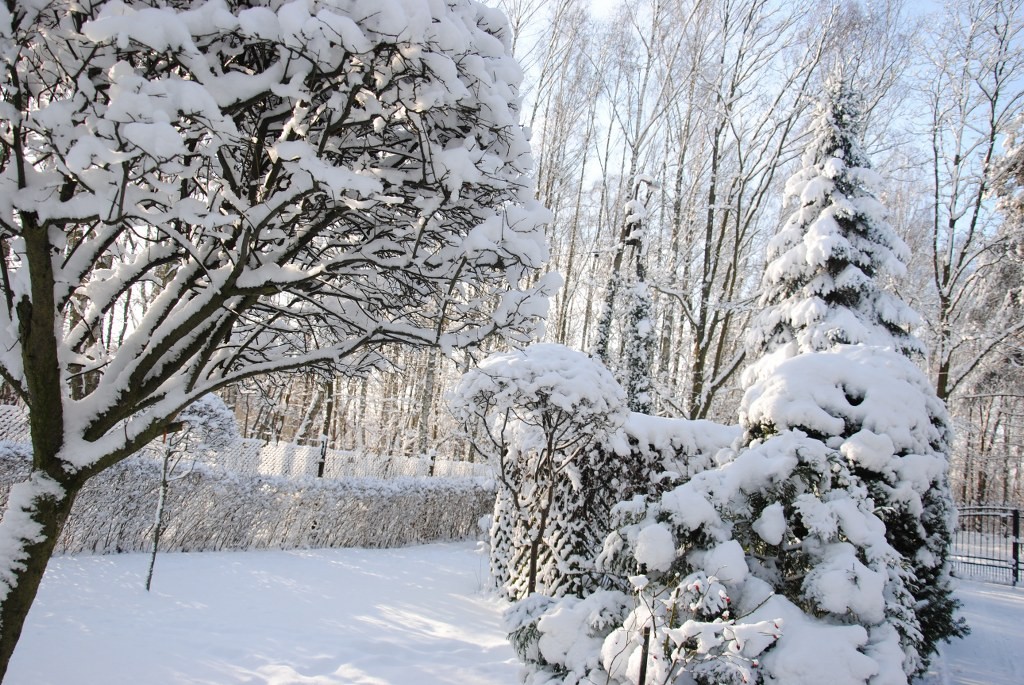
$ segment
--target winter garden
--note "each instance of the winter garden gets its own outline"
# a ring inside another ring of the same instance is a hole
[[[5,510],[0,528],[0,677],[36,679],[32,663],[77,653],[71,644],[40,648],[39,630],[64,610],[88,617],[93,595],[115,608],[96,619],[109,631],[145,606],[199,639],[179,659],[220,664],[208,647],[224,629],[186,619],[230,588],[250,588],[226,611],[245,627],[250,658],[286,643],[296,662],[211,666],[203,682],[419,682],[443,666],[424,635],[486,658],[454,662],[460,682],[490,682],[507,650],[527,685],[900,684],[926,676],[944,645],[969,633],[949,570],[957,502],[1020,506],[1024,163],[1024,6],[1019,2],[959,0],[948,5],[630,0],[615,8],[572,0],[271,0],[260,4],[230,0],[11,0],[0,7],[0,247],[0,375],[3,399],[26,423],[0,443]],[[151,601],[83,571],[106,553],[128,552]],[[224,456],[249,439],[284,451],[290,461],[273,477],[260,465],[230,472]],[[376,681],[360,655],[367,626],[400,634],[378,658],[396,666]],[[482,557],[463,546],[407,549],[403,545],[481,535]],[[272,571],[248,573],[241,550],[265,549]],[[476,567],[485,595],[470,593],[451,559]],[[286,629],[319,603],[337,612],[298,631]],[[391,480],[352,477],[355,461],[379,463]],[[505,608],[497,641],[486,626],[495,604]],[[146,675],[146,660],[125,659],[126,672]],[[302,664],[315,661],[348,660],[331,672]],[[197,682],[171,668],[168,682]]]

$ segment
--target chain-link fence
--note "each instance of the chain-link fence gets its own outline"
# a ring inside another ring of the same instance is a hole
[[[438,457],[385,456],[283,443],[267,443],[251,439],[238,441],[227,448],[202,459],[211,464],[237,473],[292,477],[321,476],[328,479],[363,478],[430,477],[491,477],[491,469],[484,464],[446,459]]]
[[[352,478],[381,478],[386,479],[404,477],[491,478],[493,473],[486,464],[454,460],[432,456],[383,456],[351,451],[324,449],[320,446],[306,446],[284,443],[265,443],[261,440],[239,439],[224,449],[195,456],[196,460],[237,474],[291,477],[318,476],[333,480]],[[20,407],[0,405],[0,441],[26,443],[29,439],[26,412]]]
[[[8,405],[0,405],[0,441],[6,441],[16,443],[25,443],[29,441],[28,422],[27,412],[22,408]]]

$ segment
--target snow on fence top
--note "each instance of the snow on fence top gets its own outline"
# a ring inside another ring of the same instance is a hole
[[[491,477],[491,468],[484,464],[446,459],[439,457],[382,456],[350,451],[326,449],[323,478],[338,479],[359,477],[384,478],[411,477]],[[286,443],[264,443],[259,440],[248,439],[234,442],[230,447],[213,453],[201,461],[238,473],[291,477],[317,476],[321,454],[321,446],[304,446]]]
[[[326,449],[323,475],[324,479],[424,477],[461,477],[490,478],[493,474],[489,466],[479,463],[452,460],[439,457],[380,456],[353,451]],[[304,446],[286,443],[267,443],[254,439],[238,439],[223,448],[196,456],[196,460],[228,471],[240,474],[297,478],[317,475],[321,451],[320,446]],[[0,441],[27,443],[29,438],[26,413],[23,408],[0,404]]]

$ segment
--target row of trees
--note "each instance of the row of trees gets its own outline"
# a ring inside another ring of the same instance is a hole
[[[654,410],[694,418],[726,418],[735,410],[744,350],[738,343],[754,311],[766,240],[782,222],[777,197],[807,138],[806,113],[825,75],[837,62],[851,66],[855,86],[864,96],[870,138],[865,142],[885,180],[883,195],[897,233],[911,246],[910,279],[900,285],[900,295],[923,315],[915,330],[931,351],[925,362],[940,397],[951,405],[960,437],[956,453],[958,494],[966,500],[1021,500],[1018,472],[1024,446],[1018,385],[1024,318],[1012,294],[1019,285],[1021,220],[1000,210],[994,197],[1009,135],[1019,128],[1024,105],[1024,4],[1012,1],[951,1],[927,15],[910,3],[744,2],[697,0],[687,2],[625,1],[607,22],[590,17],[585,3],[563,0],[546,12],[540,3],[520,0],[505,2],[520,33],[515,45],[533,78],[529,114],[538,153],[538,196],[552,211],[553,266],[566,277],[548,324],[549,339],[585,350],[604,345],[597,321],[617,278],[636,278],[629,258],[643,262],[652,303]],[[617,306],[609,363],[616,370],[626,367],[628,302]],[[631,203],[640,177],[647,182],[643,231],[627,230]]]
[[[1024,5],[1019,0],[952,0],[927,14],[916,4],[896,0],[868,5],[811,1],[625,0],[609,16],[594,16],[584,0],[505,0],[498,3],[511,17],[511,45],[526,70],[524,121],[532,131],[539,200],[552,211],[550,269],[558,271],[566,283],[556,294],[546,327],[546,340],[598,353],[624,382],[639,362],[653,412],[684,417],[728,419],[741,397],[738,373],[747,352],[739,342],[751,322],[769,238],[785,215],[779,203],[784,180],[794,169],[807,137],[808,112],[825,76],[836,64],[846,64],[863,98],[870,137],[864,143],[884,179],[883,197],[896,233],[910,246],[909,278],[899,286],[900,295],[922,315],[914,330],[931,352],[923,360],[940,397],[950,405],[958,436],[953,458],[956,496],[962,501],[1021,501],[1024,406],[1017,390],[1024,325],[1020,302],[1022,216],[998,196],[1013,197],[1019,178],[1014,176],[1015,136],[1024,112]],[[464,354],[449,358],[429,352],[397,351],[394,374],[335,388],[335,395],[348,400],[330,405],[320,400],[320,416],[304,418],[325,389],[296,404],[296,391],[280,390],[269,411],[298,414],[287,421],[318,437],[331,405],[337,427],[328,435],[338,448],[364,447],[412,454],[425,448],[465,453],[440,399],[473,361]],[[649,321],[640,363],[630,321]],[[366,426],[382,426],[378,436],[363,435]],[[259,436],[285,435],[260,425]]]

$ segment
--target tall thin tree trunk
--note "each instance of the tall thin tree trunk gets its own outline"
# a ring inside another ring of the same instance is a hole
[[[160,538],[164,529],[163,516],[164,508],[169,488],[169,475],[171,455],[170,451],[166,449],[162,461],[161,478],[159,486],[157,507],[154,519],[154,527],[152,539],[152,547],[145,585],[146,592],[150,592]]]
[[[431,348],[427,354],[425,381],[420,400],[420,409],[417,429],[416,456],[422,456],[426,454],[430,427],[430,418],[436,386],[437,372],[440,361],[440,355],[437,348]]]
[[[320,438],[320,454],[317,466],[317,478],[323,478],[325,473],[329,438],[333,418],[335,402],[334,380],[326,381],[324,390],[325,402],[324,418]]]

